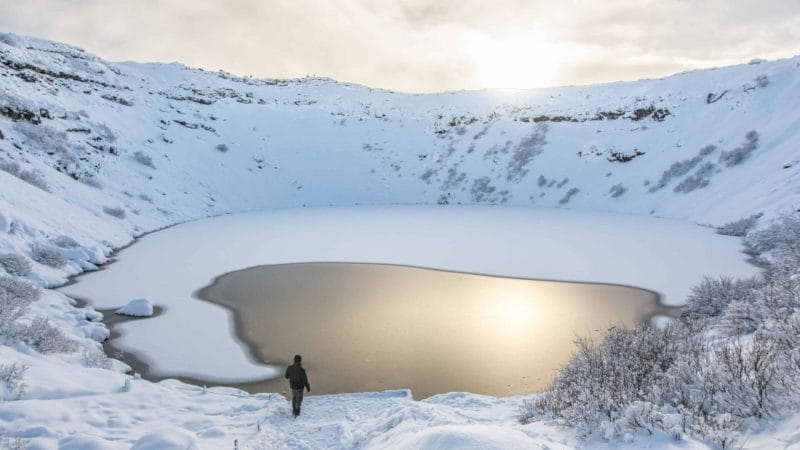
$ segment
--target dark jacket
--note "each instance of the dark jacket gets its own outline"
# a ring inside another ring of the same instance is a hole
[[[287,367],[285,374],[285,378],[289,379],[291,389],[303,389],[304,387],[310,392],[310,387],[305,370],[298,362]]]

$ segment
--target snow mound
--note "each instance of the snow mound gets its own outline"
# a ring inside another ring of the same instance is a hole
[[[425,449],[476,449],[487,450],[496,449],[501,450],[538,448],[538,443],[523,432],[499,426],[483,426],[445,425],[424,429],[414,434],[405,434],[399,442],[392,443],[392,448]]]
[[[134,299],[124,306],[116,311],[116,314],[139,317],[149,317],[153,315],[153,306],[151,302],[144,298],[137,298],[139,299]]]
[[[89,436],[72,435],[62,439],[58,443],[58,449],[63,450],[122,450],[128,447],[124,444],[108,441],[99,437]]]
[[[194,434],[182,429],[176,428],[164,428],[150,433],[144,436],[135,442],[130,450],[190,450],[199,449],[198,444]]]

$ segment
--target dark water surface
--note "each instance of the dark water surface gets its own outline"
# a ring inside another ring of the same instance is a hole
[[[574,350],[574,337],[598,333],[612,326],[633,326],[663,311],[654,292],[626,286],[513,279],[390,265],[340,263],[303,263],[261,266],[224,274],[196,294],[201,298],[234,310],[239,337],[247,344],[255,357],[265,363],[286,366],[296,352],[302,354],[314,394],[323,394],[409,388],[417,400],[439,393],[461,391],[500,396],[530,393],[544,388]],[[282,378],[238,386],[253,392],[286,392],[288,383]]]

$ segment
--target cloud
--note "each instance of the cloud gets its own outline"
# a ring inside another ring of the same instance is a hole
[[[578,0],[393,0],[269,0],[187,1],[179,0],[0,0],[0,25],[2,29],[72,43],[110,60],[182,62],[212,70],[221,69],[240,74],[264,77],[294,77],[314,74],[374,86],[416,92],[491,87],[503,82],[502,73],[517,72],[516,83],[525,82],[526,58],[539,58],[555,68],[547,84],[578,84],[659,76],[686,69],[742,62],[754,57],[772,58],[800,53],[800,11],[795,0],[761,2],[753,0],[610,0],[600,1]],[[531,77],[531,87],[545,81]],[[512,45],[520,54],[503,50]],[[497,74],[494,81],[482,74]],[[488,72],[486,64],[497,65]]]

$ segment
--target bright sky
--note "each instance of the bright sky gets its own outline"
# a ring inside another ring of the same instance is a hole
[[[800,0],[324,0],[0,0],[0,30],[69,42],[109,60],[179,62],[198,67],[260,77],[326,76],[342,81],[411,92],[490,88],[519,88],[592,83],[663,76],[683,70],[741,63],[757,57],[770,59],[800,54]]]

